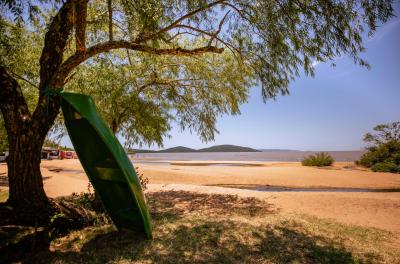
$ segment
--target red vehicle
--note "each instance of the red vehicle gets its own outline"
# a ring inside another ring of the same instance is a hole
[[[60,159],[73,159],[74,157],[75,152],[73,151],[60,151]]]

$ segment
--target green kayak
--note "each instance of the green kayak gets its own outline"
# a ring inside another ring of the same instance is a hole
[[[117,228],[124,228],[138,231],[144,233],[150,240],[152,237],[152,231],[149,214],[138,176],[136,174],[131,162],[120,143],[100,116],[91,97],[83,94],[69,93],[61,93],[62,100],[61,104],[65,122],[70,138],[85,171]]]

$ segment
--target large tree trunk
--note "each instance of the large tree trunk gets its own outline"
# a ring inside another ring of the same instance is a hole
[[[28,128],[18,135],[8,135],[9,149],[9,156],[7,161],[8,165],[9,191],[9,199],[8,201],[10,205],[29,205],[33,207],[38,207],[39,205],[47,202],[47,198],[43,188],[42,176],[40,169],[41,150],[44,139],[31,128]]]
[[[32,129],[29,129],[22,134],[9,136],[9,156],[7,161],[8,165],[9,191],[9,198],[7,202],[13,208],[15,221],[28,224],[44,223],[48,221],[52,211],[50,203],[45,193],[43,186],[43,182],[40,167],[41,150],[43,139],[38,137]]]
[[[10,76],[4,68],[0,66],[0,107],[8,137],[9,152],[9,156],[7,160],[9,185],[9,197],[8,204],[13,207],[14,217],[18,219],[23,219],[31,223],[40,222],[49,215],[46,213],[49,208],[49,202],[44,191],[40,168],[41,148],[48,130],[47,126],[43,126],[38,122],[33,119],[24,98],[20,87],[16,80]],[[23,215],[19,216],[19,212],[23,212]]]
[[[37,106],[33,113],[30,112],[18,83],[6,70],[3,66],[0,66],[0,107],[8,137],[10,155],[8,160],[9,196],[8,204],[11,205],[14,218],[19,218],[31,223],[47,221],[54,210],[54,204],[49,201],[44,191],[42,177],[40,170],[41,149],[45,138],[59,112],[60,106],[60,96],[49,96],[53,92],[62,90],[66,78],[72,69],[64,70],[60,68],[62,63],[65,49],[73,28],[74,18],[73,10],[77,11],[75,15],[80,17],[76,26],[77,36],[83,48],[85,43],[84,38],[87,0],[66,0],[58,12],[53,18],[45,36],[44,45],[40,59],[40,72],[39,95]]]
[[[53,18],[45,36],[44,45],[40,59],[40,73],[39,98],[35,111],[31,113],[24,98],[20,85],[6,70],[3,66],[0,66],[0,107],[8,137],[10,155],[8,160],[9,196],[8,204],[17,212],[25,214],[22,218],[32,222],[45,219],[49,216],[47,209],[51,209],[50,203],[45,194],[40,169],[41,149],[45,138],[59,112],[60,100],[58,96],[50,97],[50,90],[61,91],[69,71],[63,71],[60,75],[60,69],[66,45],[73,28],[73,10],[75,4],[88,3],[83,0],[76,1],[67,0]]]

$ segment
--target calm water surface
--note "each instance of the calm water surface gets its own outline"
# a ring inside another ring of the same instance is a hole
[[[131,159],[142,163],[159,162],[163,165],[162,161],[180,160],[189,161],[202,161],[206,160],[219,161],[227,160],[232,161],[275,161],[292,162],[301,161],[306,156],[315,153],[311,151],[271,151],[267,152],[214,152],[192,153],[143,153],[132,155],[130,155]],[[336,161],[354,161],[360,158],[364,151],[327,151]]]

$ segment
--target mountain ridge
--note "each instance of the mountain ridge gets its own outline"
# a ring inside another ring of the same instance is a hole
[[[262,151],[258,150],[252,148],[234,145],[224,144],[226,145],[217,145],[205,148],[198,149],[194,149],[182,146],[178,146],[161,150],[157,151],[153,150],[133,149],[129,149],[127,153],[188,153],[209,152],[260,152]]]

